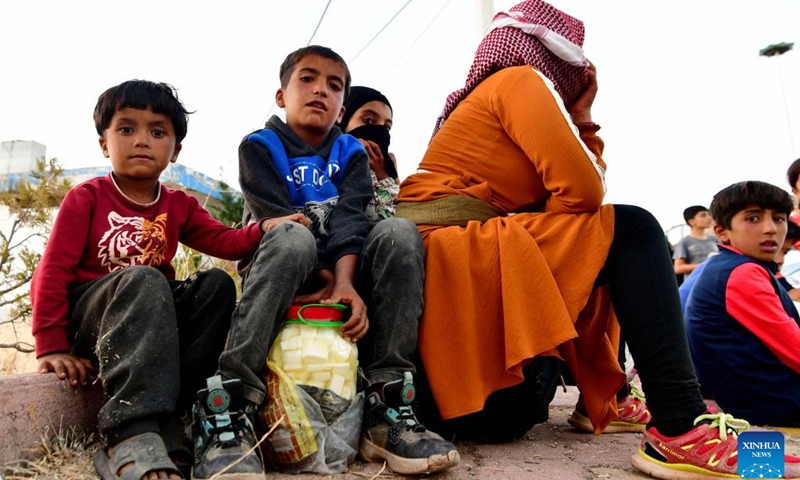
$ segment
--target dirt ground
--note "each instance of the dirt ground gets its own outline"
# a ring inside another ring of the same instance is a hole
[[[482,444],[467,442],[455,442],[463,459],[459,465],[445,472],[419,477],[405,477],[382,469],[382,465],[357,462],[350,465],[347,472],[339,475],[300,474],[292,475],[272,472],[267,475],[270,480],[314,480],[326,478],[340,480],[387,479],[414,479],[447,480],[464,479],[487,480],[526,480],[530,479],[549,480],[626,480],[651,478],[634,469],[629,462],[642,435],[629,433],[594,435],[575,430],[566,421],[572,410],[573,391],[565,395],[562,391],[551,406],[549,422],[534,426],[523,438],[511,443],[497,444]],[[100,444],[95,443],[83,451],[52,454],[50,463],[43,461],[24,469],[5,469],[5,480],[29,479],[50,480],[86,480],[95,478],[91,458]],[[800,454],[800,430],[785,431],[785,451],[790,454]],[[36,473],[32,475],[20,474],[25,470]]]
[[[313,480],[325,478],[343,480],[424,478],[434,480],[474,479],[487,480],[515,480],[532,479],[555,480],[610,479],[640,479],[649,478],[634,471],[630,465],[629,456],[634,452],[640,436],[636,434],[617,434],[597,436],[577,431],[568,425],[566,420],[572,410],[572,406],[552,406],[551,419],[546,423],[535,426],[524,438],[514,442],[502,444],[484,444],[456,442],[462,459],[460,464],[449,471],[420,477],[404,477],[383,469],[382,465],[357,462],[350,465],[346,473],[338,475],[301,474],[293,475],[271,472],[267,477],[272,480]],[[39,462],[33,462],[21,468],[4,468],[5,480],[12,480],[34,478],[44,480],[81,480],[93,478],[92,454],[101,446],[97,442],[82,451],[52,454]]]
[[[630,458],[636,450],[642,434],[629,433],[594,435],[573,429],[567,422],[577,398],[577,392],[572,386],[567,393],[559,388],[550,409],[550,419],[545,423],[534,426],[523,438],[511,443],[497,444],[483,444],[455,441],[462,459],[460,464],[447,472],[420,477],[433,480],[475,479],[480,480],[589,480],[598,479],[621,480],[650,478],[631,467]],[[0,480],[10,480],[34,478],[44,480],[81,480],[95,478],[91,457],[100,444],[96,442],[79,451],[49,452],[40,462],[33,462],[22,469],[9,469],[7,465],[0,469]],[[344,474],[328,476],[313,474],[294,475],[270,473],[267,478],[278,480],[307,480],[327,478],[341,480],[421,478],[400,476],[382,468],[382,465],[354,462]],[[7,349],[0,349],[0,374],[36,371],[34,355],[17,354]],[[786,454],[800,455],[800,429],[784,430]]]

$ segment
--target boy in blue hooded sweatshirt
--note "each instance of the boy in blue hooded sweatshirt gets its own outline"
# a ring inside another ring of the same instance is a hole
[[[312,221],[310,229],[294,222],[285,222],[267,232],[253,257],[241,263],[243,296],[233,315],[229,344],[220,357],[218,375],[208,380],[208,390],[199,392],[201,410],[195,439],[199,452],[193,478],[265,478],[258,456],[250,450],[255,441],[250,421],[266,401],[267,389],[262,379],[267,355],[291,303],[343,303],[350,307],[351,315],[342,327],[342,334],[353,341],[368,340],[371,348],[361,348],[359,363],[364,366],[368,384],[359,455],[367,461],[386,461],[390,468],[400,474],[417,474],[448,469],[460,460],[454,445],[419,424],[410,405],[415,398],[413,357],[416,351],[418,322],[422,310],[424,270],[422,242],[415,224],[405,219],[388,219],[373,225],[365,211],[373,195],[367,155],[360,141],[333,126],[344,114],[343,102],[350,85],[350,73],[344,60],[329,48],[311,45],[289,54],[280,68],[281,87],[276,94],[276,104],[285,110],[286,123],[273,115],[263,129],[246,136],[239,148],[240,184],[245,198],[244,225],[261,218],[281,217],[291,213],[302,213]],[[221,470],[244,455],[245,459],[216,477]]]

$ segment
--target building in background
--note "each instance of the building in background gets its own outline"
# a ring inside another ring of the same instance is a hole
[[[36,180],[30,176],[30,172],[34,171],[37,159],[46,159],[46,146],[34,141],[13,140],[0,143],[0,190],[11,191],[19,181],[25,179],[35,184]],[[172,163],[162,174],[160,179],[162,183],[170,188],[184,191],[198,198],[203,206],[218,206],[227,185],[206,175],[178,163]],[[62,176],[74,185],[98,176],[106,176],[111,170],[110,163],[104,166],[64,169]],[[227,193],[235,198],[241,196],[238,191],[228,187]]]
[[[12,174],[20,174],[32,171],[35,167],[36,159],[45,158],[46,150],[46,146],[34,141],[13,140],[0,143],[0,176],[8,176]]]

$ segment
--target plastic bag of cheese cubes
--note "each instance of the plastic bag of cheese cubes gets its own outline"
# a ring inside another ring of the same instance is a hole
[[[311,304],[302,306],[293,305],[287,314],[287,318],[271,348],[264,376],[268,387],[268,401],[259,418],[267,429],[283,418],[279,425],[262,445],[265,458],[275,469],[290,473],[309,472],[332,474],[344,472],[357,453],[365,394],[357,392],[358,361],[356,345],[340,336],[345,305]]]

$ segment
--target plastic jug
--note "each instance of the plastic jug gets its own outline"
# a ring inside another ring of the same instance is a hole
[[[358,365],[358,353],[356,345],[342,337],[340,328],[343,323],[343,317],[346,306],[338,304],[309,304],[305,305],[291,305],[285,321],[268,355],[268,359],[277,365],[298,385],[306,385],[329,390],[346,399],[352,400],[356,393],[356,381]]]

